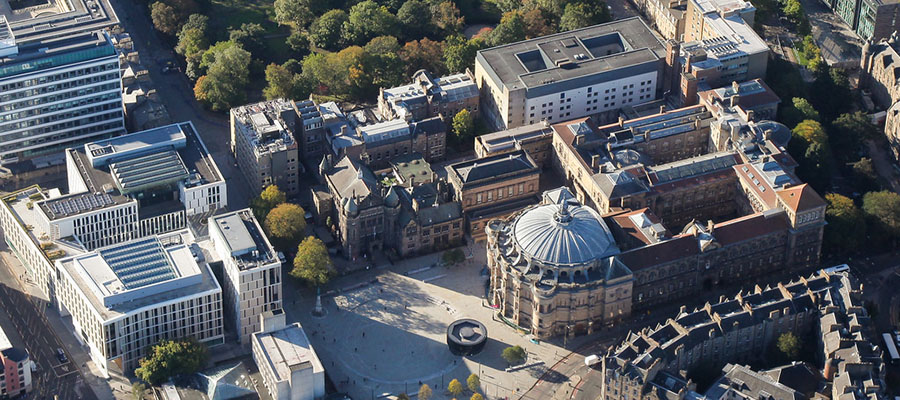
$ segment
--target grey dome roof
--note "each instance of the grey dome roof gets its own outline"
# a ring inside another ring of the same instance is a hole
[[[609,230],[598,214],[592,209],[576,204],[569,204],[567,200],[562,204],[547,204],[530,209],[518,217],[513,226],[513,236],[519,248],[527,257],[543,263],[568,265],[588,263],[618,253],[619,251]]]

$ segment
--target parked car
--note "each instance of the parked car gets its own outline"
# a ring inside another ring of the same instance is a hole
[[[65,353],[62,348],[57,348],[57,357],[60,362],[64,363],[68,362],[67,357]]]

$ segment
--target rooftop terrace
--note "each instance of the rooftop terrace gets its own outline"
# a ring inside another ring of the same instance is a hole
[[[5,16],[9,23],[18,43],[34,42],[85,32],[100,30],[117,24],[119,20],[108,0],[51,0],[37,3],[23,2],[21,6],[8,0],[0,0],[0,15]]]

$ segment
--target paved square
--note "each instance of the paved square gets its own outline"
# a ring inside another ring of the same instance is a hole
[[[298,292],[285,290],[288,316],[292,320],[299,320],[307,331],[327,373],[339,390],[359,400],[378,398],[381,394],[415,393],[423,382],[432,385],[435,399],[451,399],[445,388],[451,379],[459,379],[463,384],[470,373],[480,373],[482,383],[481,392],[489,398],[516,398],[527,390],[545,370],[568,352],[553,344],[531,342],[529,338],[492,317],[496,311],[482,304],[487,276],[483,274],[484,248],[473,247],[474,253],[464,250],[470,257],[464,264],[448,267],[423,268],[434,264],[441,256],[436,254],[403,261],[389,267],[337,279],[330,288],[344,288],[339,294],[321,298],[326,315],[319,318],[309,315],[314,301],[308,297],[292,299]],[[486,324],[489,339],[483,351],[474,357],[458,357],[450,353],[446,341],[446,329],[450,322],[463,318],[473,318]],[[528,363],[544,364],[509,373],[503,370],[509,365],[499,356],[503,349],[513,345],[521,345],[528,353]],[[469,398],[472,393],[464,393],[457,398]],[[359,282],[372,282],[358,288]]]

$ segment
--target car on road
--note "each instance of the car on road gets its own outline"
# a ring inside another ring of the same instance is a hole
[[[58,360],[62,363],[64,363],[68,362],[67,356],[66,355],[62,348],[57,348],[57,350],[56,351]]]

